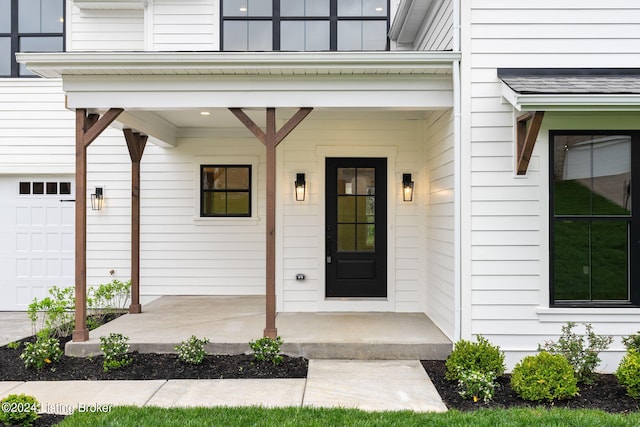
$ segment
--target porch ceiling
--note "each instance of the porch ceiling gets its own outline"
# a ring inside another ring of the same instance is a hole
[[[453,62],[459,60],[459,54],[450,52],[291,52],[104,52],[18,53],[16,59],[38,75],[49,78],[61,78],[69,109],[83,108],[100,111],[115,107],[125,109],[117,119],[121,127],[129,127],[149,135],[152,143],[173,146],[184,129],[226,127],[225,123],[238,124],[228,113],[227,108],[260,109],[275,107],[285,115],[302,107],[311,107],[316,110],[335,109],[429,110],[451,108],[453,104],[453,89],[452,72]],[[212,112],[211,116],[198,116],[201,111]]]

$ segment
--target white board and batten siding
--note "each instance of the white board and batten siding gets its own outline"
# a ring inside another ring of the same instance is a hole
[[[503,0],[462,0],[462,42],[469,50],[462,56],[462,97],[471,101],[462,105],[463,151],[471,161],[462,163],[462,210],[471,214],[462,218],[462,262],[463,268],[462,339],[481,333],[506,351],[508,365],[512,367],[523,355],[535,352],[538,344],[558,337],[564,324],[570,320],[592,323],[596,333],[616,335],[616,340],[611,350],[604,355],[603,369],[612,371],[621,355],[620,336],[636,332],[639,315],[636,310],[588,309],[549,309],[548,192],[548,130],[553,129],[595,126],[591,117],[571,122],[563,121],[549,112],[545,117],[526,177],[516,177],[514,170],[514,109],[501,98],[501,84],[497,78],[497,68],[622,67],[640,67],[640,4],[619,0],[603,3],[595,0],[558,2],[551,0],[531,2]],[[604,127],[620,125],[600,116]]]

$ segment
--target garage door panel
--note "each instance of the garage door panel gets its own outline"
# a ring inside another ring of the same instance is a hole
[[[0,237],[5,237],[0,242],[0,253],[2,257],[0,264],[0,310],[25,310],[34,298],[45,298],[51,286],[72,286],[74,281],[75,267],[75,245],[74,232],[75,208],[73,203],[62,202],[61,198],[67,201],[73,200],[73,178],[68,176],[48,177],[0,177],[0,222]],[[36,184],[46,182],[46,191],[40,191],[42,185]],[[20,194],[20,188],[30,190]],[[64,188],[64,195],[56,194]]]

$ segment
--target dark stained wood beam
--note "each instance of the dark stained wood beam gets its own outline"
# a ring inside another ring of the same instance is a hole
[[[101,117],[96,114],[87,114],[87,109],[76,109],[76,178],[75,229],[75,328],[72,334],[73,341],[88,341],[89,333],[86,323],[86,226],[86,208],[87,148],[117,117],[124,110],[120,109],[111,109]]]
[[[531,158],[532,153],[542,122],[544,115],[544,111],[538,111],[534,112],[529,112],[520,116],[516,120],[516,152],[517,160],[516,171],[517,175],[525,175]]]
[[[134,131],[130,129],[123,129],[124,134],[132,163],[131,225],[131,304],[129,308],[129,313],[136,314],[143,312],[140,302],[140,162],[149,136]]]
[[[266,108],[266,133],[239,108],[230,108],[230,110],[266,147],[266,256],[266,323],[264,331],[264,337],[276,338],[277,334],[276,322],[275,269],[276,260],[275,256],[276,248],[276,171],[276,148],[302,121],[311,112],[313,108],[302,108],[284,124],[279,132],[276,128],[276,108]]]

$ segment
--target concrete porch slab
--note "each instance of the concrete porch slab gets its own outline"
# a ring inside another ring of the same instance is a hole
[[[445,412],[447,409],[434,386],[418,361],[403,360],[391,361],[331,360],[310,360],[303,406],[353,408],[370,411],[385,410],[411,410],[419,412]]]
[[[144,306],[141,314],[127,314],[91,332],[89,342],[67,342],[66,351],[67,355],[86,356],[99,353],[99,337],[114,332],[121,333],[128,337],[132,350],[144,353],[174,353],[174,347],[191,336],[206,337],[210,340],[206,351],[215,354],[239,354],[249,352],[249,341],[262,337],[265,324],[265,304],[263,296],[164,296]],[[278,331],[284,342],[282,353],[310,358],[348,359],[445,359],[452,349],[452,343],[435,325],[428,317],[420,313],[278,313],[276,320]]]
[[[188,380],[170,380],[148,401],[147,406],[174,407],[227,406],[248,406],[281,407],[300,406],[303,398],[306,379],[254,379]]]

